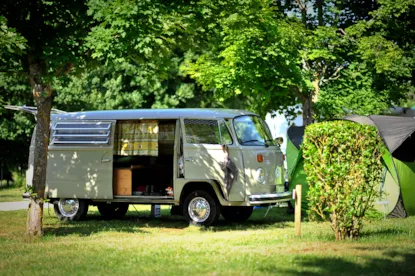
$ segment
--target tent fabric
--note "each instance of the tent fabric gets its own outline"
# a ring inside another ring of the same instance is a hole
[[[400,182],[401,193],[402,201],[403,199],[403,204],[408,215],[415,215],[415,202],[414,198],[415,194],[415,162],[403,162],[399,160],[395,159],[394,161],[396,165],[397,174],[398,174]]]
[[[376,201],[374,206],[377,210],[385,215],[389,215],[395,211],[400,197],[400,189],[398,183],[395,169],[393,163],[391,153],[387,152],[383,154],[382,159],[384,165],[382,181],[379,184],[378,191],[382,192],[379,197]],[[400,212],[396,214],[395,213],[394,217],[406,217]]]
[[[303,158],[299,155],[299,151],[296,147],[291,141],[289,138],[287,142],[286,153],[286,158],[288,175],[290,178],[296,166],[299,158]]]
[[[288,138],[297,149],[300,149],[300,144],[301,146],[303,138],[304,134],[304,131],[305,127],[303,126],[290,126],[287,131],[287,134]]]
[[[300,154],[298,158],[299,160],[296,165],[294,170],[290,178],[289,185],[289,190],[294,190],[296,187],[296,185],[302,185],[302,196],[301,209],[305,211],[309,209],[307,195],[309,189],[309,185],[306,178],[307,177],[304,170],[304,160],[302,157],[302,151],[300,151]],[[294,200],[291,202],[294,207]]]
[[[406,139],[412,135],[415,131],[415,119],[410,117],[401,117],[391,116],[373,115],[365,116],[351,115],[343,118],[343,119],[353,121],[358,123],[371,125],[376,126],[388,149],[392,154],[404,143]]]
[[[354,115],[348,116],[342,119],[353,121],[358,123],[376,126],[380,135],[393,158],[383,158],[386,166],[391,175],[400,188],[400,195],[395,207],[388,216],[391,217],[405,217],[408,215],[415,215],[415,202],[413,198],[415,194],[415,133],[415,118],[411,117],[384,116],[379,115],[361,116]],[[390,179],[384,183],[385,192],[391,192],[393,181]]]
[[[367,116],[353,115],[343,117],[344,121],[345,120],[353,121],[358,123],[363,124],[374,126],[376,126],[374,122],[368,117]]]
[[[287,131],[287,137],[288,135],[286,153],[288,174],[289,178],[289,190],[295,189],[296,185],[302,184],[302,210],[304,211],[308,210],[308,204],[306,196],[309,188],[304,170],[304,161],[302,155],[302,150],[300,149],[303,139],[305,126],[296,127],[298,126],[290,126]],[[294,206],[294,201],[291,201],[292,206]]]

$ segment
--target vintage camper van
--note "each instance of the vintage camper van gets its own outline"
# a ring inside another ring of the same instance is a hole
[[[292,194],[284,189],[284,175],[283,156],[278,143],[272,139],[268,126],[258,115],[247,111],[218,109],[138,109],[132,110],[94,111],[65,113],[58,112],[51,115],[51,126],[47,168],[46,189],[46,197],[55,204],[55,213],[61,219],[77,220],[86,217],[89,205],[96,205],[102,216],[110,218],[120,218],[127,212],[129,204],[162,204],[175,206],[171,210],[182,215],[191,223],[202,225],[210,225],[216,222],[221,214],[228,221],[242,221],[249,218],[255,206],[264,206],[290,200]],[[34,150],[32,141],[30,161]]]

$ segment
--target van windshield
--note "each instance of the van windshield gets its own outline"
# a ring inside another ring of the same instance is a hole
[[[250,146],[262,146],[277,145],[272,139],[272,137],[268,127],[264,121],[260,117],[256,116],[241,116],[234,119],[234,125],[236,134],[238,140],[241,145]]]

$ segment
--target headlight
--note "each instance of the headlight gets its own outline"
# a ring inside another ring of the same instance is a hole
[[[261,168],[259,168],[256,170],[256,174],[255,177],[258,183],[263,184],[265,183],[266,176],[265,175],[265,170]]]
[[[275,178],[277,179],[281,179],[281,171],[280,167],[277,167],[275,171]]]
[[[277,167],[275,171],[275,183],[276,185],[280,185],[283,184],[283,168],[281,167]]]

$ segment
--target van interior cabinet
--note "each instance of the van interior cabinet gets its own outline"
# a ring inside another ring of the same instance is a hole
[[[114,195],[131,196],[132,194],[132,172],[130,168],[117,168],[115,169],[114,170]]]

